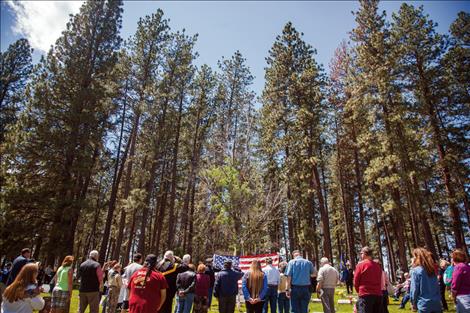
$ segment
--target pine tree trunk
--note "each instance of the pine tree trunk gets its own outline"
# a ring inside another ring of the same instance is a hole
[[[346,197],[344,185],[344,180],[340,163],[339,165],[340,155],[340,150],[337,146],[337,158],[338,160],[337,165],[337,169],[339,174],[341,198],[342,205],[341,205],[343,213],[344,223],[346,234],[346,240],[348,255],[352,267],[355,268],[356,262],[356,258],[354,236],[354,231],[351,213],[351,210],[349,206],[349,202]]]
[[[431,99],[431,95],[429,83],[425,75],[423,63],[418,63],[417,68],[419,75],[419,81],[418,83],[422,93],[426,107],[427,112],[435,146],[437,150],[439,159],[439,164],[441,171],[441,176],[444,183],[447,195],[447,201],[449,210],[449,214],[452,220],[452,229],[453,229],[456,248],[462,248],[468,256],[467,249],[463,232],[459,209],[455,202],[456,202],[454,187],[453,188],[451,174],[446,156],[446,152],[442,137],[441,130],[439,126],[436,108]]]
[[[128,233],[129,236],[124,255],[124,264],[128,264],[129,262],[129,257],[133,243],[134,239],[135,226],[136,224],[137,210],[134,210],[130,226]]]
[[[325,255],[328,259],[332,260],[331,236],[330,233],[329,221],[328,212],[325,207],[324,202],[318,169],[316,164],[313,164],[312,167],[313,181],[313,185],[317,195],[320,212],[324,239],[323,240],[323,248]]]
[[[193,241],[192,241],[194,229],[194,221],[195,201],[195,186],[193,186],[191,196],[191,207],[190,211],[189,228],[187,239],[187,250],[190,255],[193,253]]]
[[[408,263],[406,254],[406,250],[407,250],[405,245],[406,241],[405,234],[405,230],[401,213],[399,213],[401,210],[394,209],[392,213],[391,220],[392,224],[394,225],[393,229],[395,236],[398,248],[398,255],[400,263],[400,267],[404,272],[408,272]],[[395,194],[394,199],[396,205],[397,202],[397,195],[399,198],[398,190],[393,193]]]
[[[387,223],[387,222],[384,215],[382,218],[382,224],[384,228],[385,238],[387,247],[388,259],[389,267],[392,280],[396,279],[396,272],[397,264],[395,258],[392,241],[391,242],[390,234],[388,230]]]
[[[382,249],[381,233],[380,230],[378,217],[376,205],[374,199],[374,206],[373,213],[375,225],[375,229],[377,234],[377,239],[378,253],[381,264],[385,264],[384,261]]]
[[[177,163],[179,148],[179,142],[181,127],[181,121],[183,108],[184,94],[184,88],[180,94],[177,122],[175,133],[175,143],[173,149],[172,171],[171,178],[171,187],[169,207],[169,222],[168,229],[169,233],[167,245],[169,247],[173,246],[174,239],[175,235],[175,225],[176,227],[175,218],[175,203],[176,197],[177,175]],[[186,210],[183,214],[187,214]]]
[[[354,156],[354,166],[356,182],[356,186],[357,198],[359,209],[359,226],[360,234],[361,246],[366,246],[367,240],[365,230],[365,215],[363,203],[362,192],[362,177],[360,169],[359,158],[359,154],[357,146],[357,139],[354,119],[352,122],[352,137],[354,145],[353,144]]]
[[[120,161],[120,156],[123,137],[126,114],[127,100],[125,100],[123,106],[121,120],[121,127],[117,149],[116,163],[115,166],[112,185],[110,198],[107,213],[101,247],[99,254],[99,262],[103,264],[105,260],[104,257],[106,251],[104,250],[109,240],[111,225],[113,218],[116,205],[117,198],[117,194],[119,189],[119,185],[121,180],[127,155],[129,144],[127,144],[123,157],[122,161]],[[126,86],[124,93],[127,94],[127,81]],[[119,258],[115,258],[116,261]]]
[[[157,256],[160,252],[160,249],[162,249],[161,244],[160,246],[161,241],[162,233],[164,225],[164,218],[166,210],[166,206],[168,191],[167,183],[165,179],[161,187],[162,192],[163,192],[162,196],[160,209],[158,215],[160,221],[161,221],[158,225],[157,229],[156,242],[156,249],[155,249]]]

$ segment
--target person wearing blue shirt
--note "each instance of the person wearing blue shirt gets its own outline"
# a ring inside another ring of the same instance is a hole
[[[234,313],[235,309],[236,300],[236,296],[238,293],[238,281],[243,277],[243,273],[241,271],[232,269],[232,263],[229,259],[224,262],[224,269],[219,272],[216,279],[214,287],[214,296],[218,298],[219,306],[219,313]]]
[[[273,260],[269,257],[265,259],[266,265],[263,272],[267,278],[268,288],[266,295],[266,299],[265,300],[263,309],[263,313],[268,313],[268,305],[272,306],[271,307],[271,313],[276,313],[278,298],[278,288],[280,281],[280,273],[278,269],[272,266]]]
[[[431,253],[423,248],[417,248],[413,250],[413,268],[411,275],[410,296],[413,307],[417,308],[419,313],[442,313],[442,308],[439,284],[437,278],[435,265]]]
[[[242,284],[242,289],[246,304],[247,313],[262,313],[265,299],[267,293],[268,287],[268,282],[267,275],[262,271],[260,262],[258,260],[254,260],[251,264],[249,272],[248,270],[243,277]]]
[[[287,280],[287,289],[286,294],[291,300],[291,304],[292,312],[297,313],[308,313],[308,306],[311,298],[310,285],[310,277],[315,276],[315,270],[311,262],[301,257],[301,254],[299,250],[293,250],[293,257],[295,258],[289,261],[286,272]]]

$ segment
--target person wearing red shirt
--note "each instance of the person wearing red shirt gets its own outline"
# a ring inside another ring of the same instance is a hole
[[[151,253],[146,259],[144,267],[134,273],[131,278],[128,287],[130,289],[129,304],[129,313],[154,313],[159,312],[166,298],[166,290],[168,287],[165,277],[155,269],[157,262],[157,257]]]
[[[361,250],[361,257],[362,261],[357,264],[354,274],[354,287],[359,296],[356,306],[357,310],[357,313],[383,313],[382,280],[382,270],[379,264],[378,264],[372,260],[372,250],[368,247],[363,247]]]

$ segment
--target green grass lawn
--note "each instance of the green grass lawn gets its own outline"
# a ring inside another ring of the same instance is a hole
[[[410,303],[407,304],[406,309],[402,310],[398,309],[399,303],[394,301],[390,298],[389,313],[409,312],[413,312],[410,308]],[[71,304],[70,313],[74,313],[78,312],[78,291],[74,290]],[[353,306],[348,304],[342,304],[336,306],[337,312],[346,312],[350,313],[353,312]],[[321,303],[314,303],[312,302],[309,307],[309,313],[318,312],[323,312],[322,309]],[[209,313],[218,313],[217,300],[218,299],[214,298]],[[236,309],[235,313],[242,313],[246,312],[244,305],[241,305],[240,309]],[[455,312],[454,306],[449,299],[448,303],[451,309],[449,312]],[[338,299],[345,298],[342,296],[336,295],[335,297],[336,303]],[[338,287],[337,292],[341,293],[344,292],[344,289]],[[312,295],[312,299],[317,297],[316,295]],[[100,306],[100,313],[102,308]]]

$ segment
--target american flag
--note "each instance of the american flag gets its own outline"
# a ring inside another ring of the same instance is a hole
[[[240,257],[238,256],[232,256],[220,255],[214,254],[213,257],[213,267],[220,270],[224,268],[224,262],[227,260],[231,260],[232,262],[232,266],[237,268],[239,267]]]
[[[270,257],[273,261],[272,266],[277,268],[279,264],[279,255],[277,254],[258,254],[260,255],[248,256],[241,256],[239,261],[239,265],[240,269],[244,272],[247,272],[249,269],[253,260],[257,260],[261,262],[261,267],[264,269],[266,266],[266,261],[265,263],[266,258]]]
[[[244,273],[248,271],[253,260],[259,260],[261,263],[261,268],[265,268],[266,264],[265,260],[269,257],[273,260],[272,266],[277,268],[279,264],[279,254],[262,254],[250,256],[251,255],[245,256],[230,256],[220,255],[214,254],[213,259],[213,267],[219,269],[223,269],[223,265],[225,260],[230,259],[233,267],[239,267]],[[241,288],[241,279],[238,283],[239,288]]]

